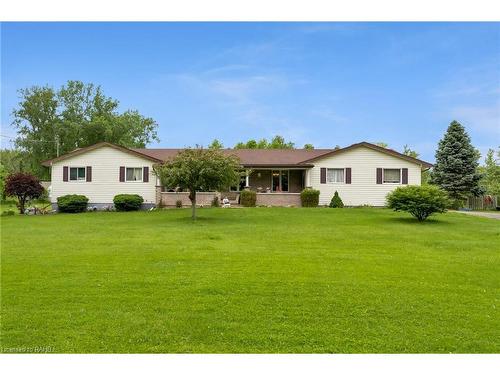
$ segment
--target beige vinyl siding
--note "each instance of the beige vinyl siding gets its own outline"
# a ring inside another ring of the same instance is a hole
[[[145,203],[155,203],[156,198],[155,193],[156,177],[153,172],[153,162],[147,159],[132,155],[107,146],[102,147],[58,162],[52,166],[51,187],[51,202],[56,203],[57,197],[69,194],[83,194],[89,198],[89,204],[96,203],[100,203],[109,204],[113,202],[113,197],[118,194],[124,193],[129,194],[138,194],[142,196]],[[149,167],[149,182],[119,182],[120,166],[141,168],[145,167]],[[63,166],[74,167],[92,167],[92,182],[80,181],[63,181]]]
[[[320,190],[320,205],[329,204],[334,192],[337,190],[345,205],[354,206],[362,205],[385,206],[385,198],[387,194],[401,184],[376,184],[376,168],[408,168],[408,185],[420,185],[421,181],[421,169],[420,165],[377,151],[364,147],[359,147],[354,149],[334,155],[325,157],[314,161],[315,166],[311,171],[311,186],[316,189]],[[332,183],[320,184],[320,168],[352,168],[352,184],[338,183]]]

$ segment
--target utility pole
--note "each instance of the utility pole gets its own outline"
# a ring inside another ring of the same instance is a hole
[[[56,157],[59,157],[59,136],[57,135],[55,135],[56,149]]]

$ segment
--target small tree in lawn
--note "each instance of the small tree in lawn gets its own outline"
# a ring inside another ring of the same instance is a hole
[[[193,221],[196,217],[196,192],[201,191],[222,190],[234,185],[239,181],[239,162],[237,158],[233,156],[227,156],[219,150],[213,149],[205,149],[199,147],[185,150],[178,153],[176,157],[163,163],[155,167],[155,171],[164,186],[175,187],[184,190],[188,190],[192,208],[192,215]]]
[[[478,195],[480,193],[479,182],[482,176],[477,172],[479,155],[472,145],[469,137],[463,126],[455,120],[449,126],[443,138],[439,143],[438,149],[436,153],[436,162],[431,177],[432,183],[439,186],[446,191],[454,202],[454,205],[458,205],[470,194]]]
[[[387,207],[397,211],[405,211],[410,213],[420,221],[422,221],[434,213],[444,213],[449,202],[448,201],[447,193],[438,187],[433,185],[421,186],[411,186],[398,187],[387,195]]]
[[[33,199],[39,198],[43,194],[44,190],[38,178],[28,173],[19,172],[6,176],[4,192],[6,196],[17,197],[18,201],[17,205],[19,209],[20,214],[24,213],[26,203]]]

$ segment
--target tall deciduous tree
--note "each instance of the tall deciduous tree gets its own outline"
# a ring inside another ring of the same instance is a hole
[[[252,139],[246,142],[239,142],[233,147],[236,149],[295,149],[295,144],[289,141],[287,142],[283,136],[275,135],[269,142],[264,138],[258,141]]]
[[[222,143],[217,139],[214,139],[210,145],[207,147],[210,149],[223,149],[224,147]]]
[[[488,194],[496,196],[500,196],[500,147],[495,154],[494,149],[489,149],[487,153],[485,158],[485,162],[484,166],[480,167],[480,171],[482,172],[483,176],[481,183],[484,189]]]
[[[157,133],[157,124],[153,119],[142,116],[139,112],[130,110],[118,113],[118,101],[104,95],[100,87],[78,81],[69,81],[57,91],[47,86],[42,87],[36,86],[20,90],[20,101],[18,106],[13,112],[13,126],[18,129],[18,137],[15,144],[26,154],[26,161],[28,168],[38,176],[46,178],[49,171],[40,165],[42,161],[70,151],[76,148],[88,146],[97,142],[106,141],[129,147],[144,147],[153,140],[158,140]]]
[[[418,158],[419,154],[417,151],[411,149],[408,145],[404,145],[403,152],[402,152],[403,154],[414,158]]]
[[[187,149],[180,152],[172,159],[167,161],[160,165],[155,166],[155,171],[164,186],[184,190],[188,190],[192,208],[192,215],[193,221],[196,217],[196,195],[197,191],[206,191],[227,189],[228,187],[236,184],[239,179],[239,162],[237,158],[233,156],[226,156],[220,150],[197,148]]]
[[[5,179],[7,175],[19,172],[24,170],[23,166],[23,162],[22,153],[17,150],[7,149],[0,149],[0,197],[2,200],[5,198],[4,189],[5,183]]]
[[[0,163],[4,168],[7,174],[11,174],[17,172],[26,171],[24,172],[29,172],[29,169],[27,165],[25,165],[26,156],[20,151],[15,149],[0,149]]]
[[[452,121],[449,126],[444,136],[440,141],[436,155],[436,161],[431,178],[432,183],[437,185],[444,189],[455,202],[457,204],[471,194],[477,195],[481,192],[478,183],[482,176],[477,172],[479,155],[472,145],[470,138],[465,129],[458,121]]]

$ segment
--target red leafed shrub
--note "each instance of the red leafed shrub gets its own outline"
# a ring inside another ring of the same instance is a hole
[[[26,203],[33,199],[39,198],[44,192],[44,190],[38,178],[28,173],[20,172],[8,175],[5,181],[5,186],[4,191],[6,196],[17,197],[18,201],[17,205],[21,214],[24,213]]]

